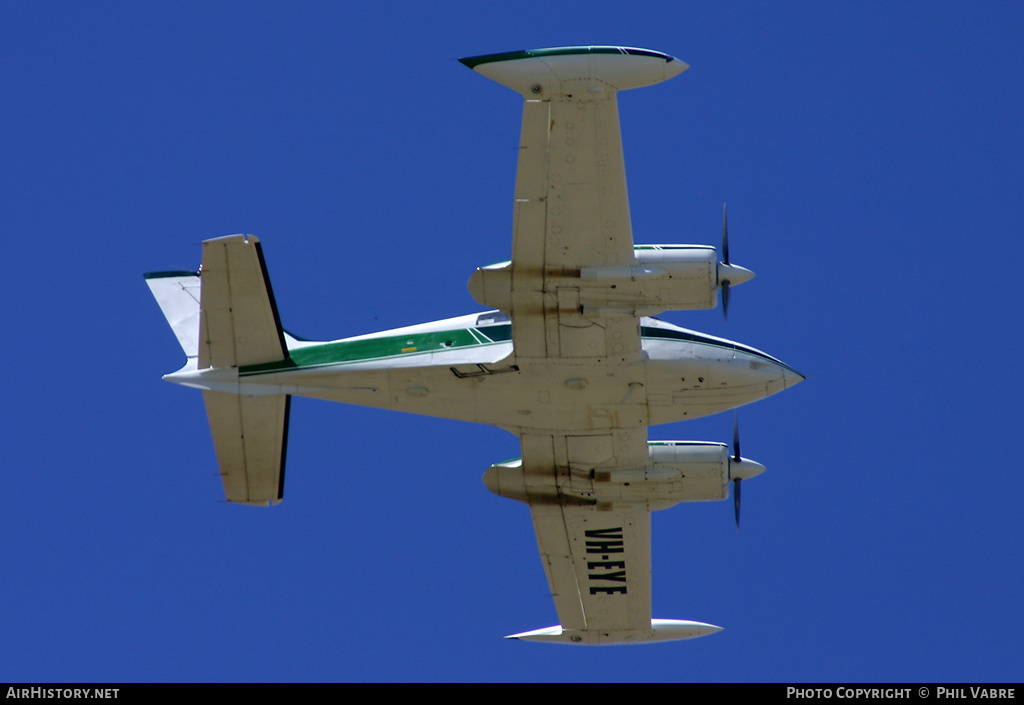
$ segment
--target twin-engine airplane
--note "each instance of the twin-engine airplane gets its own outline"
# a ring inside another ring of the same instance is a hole
[[[301,341],[282,329],[258,238],[238,234],[204,241],[201,271],[148,273],[145,278],[188,357],[186,366],[163,379],[202,390],[227,499],[242,504],[269,505],[282,500],[290,397],[296,395],[501,426],[521,438],[522,458],[490,466],[482,480],[493,493],[528,504],[560,624],[510,637],[568,644],[616,644],[687,639],[721,630],[700,622],[651,618],[650,513],[686,501],[725,500],[732,481],[738,522],[740,482],[765,470],[720,442],[648,441],[647,427],[719,413],[766,397],[802,381],[801,375],[777,359],[745,345],[680,328],[651,317],[664,310],[708,309],[754,273],[730,263],[724,226],[722,259],[713,247],[692,245],[633,245],[616,97],[619,91],[666,81],[689,67],[664,53],[635,48],[590,46],[512,52],[461,59],[462,64],[520,93],[525,99],[515,192],[512,259],[478,269],[469,280],[470,293],[488,312],[328,342]]]

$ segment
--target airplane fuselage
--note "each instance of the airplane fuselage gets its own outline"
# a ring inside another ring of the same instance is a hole
[[[742,344],[689,331],[650,317],[641,320],[643,355],[639,361],[614,363],[600,358],[561,359],[512,357],[511,325],[503,313],[488,312],[318,344],[290,339],[290,358],[277,363],[202,370],[185,370],[167,376],[167,380],[203,389],[250,395],[288,394],[500,426],[513,431],[573,428],[584,431],[670,423],[714,414],[762,399],[804,379],[801,375],[777,359]]]

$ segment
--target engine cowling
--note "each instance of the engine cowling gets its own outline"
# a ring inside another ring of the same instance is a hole
[[[625,266],[601,267],[584,267],[578,270],[544,272],[544,286],[549,290],[566,287],[578,289],[583,315],[625,314],[648,317],[667,310],[711,309],[716,306],[720,282],[728,280],[732,286],[747,281],[754,273],[741,267],[720,263],[715,247],[696,245],[639,245],[634,248],[634,262]],[[468,286],[473,297],[483,305],[511,313],[512,303],[512,264],[506,262],[478,269],[470,278]],[[516,278],[530,287],[531,277]]]
[[[547,472],[532,474],[524,471],[521,458],[493,465],[484,473],[483,482],[494,494],[527,503],[547,498],[563,497],[590,504],[644,504],[650,511],[664,509],[685,501],[708,501],[723,500],[728,497],[728,484],[731,480],[751,478],[765,471],[764,466],[748,459],[732,459],[726,444],[694,441],[653,441],[648,443],[649,465],[633,468],[608,468],[575,466],[560,469],[554,474]]]

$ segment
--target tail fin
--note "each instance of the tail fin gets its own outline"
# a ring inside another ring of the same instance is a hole
[[[186,368],[228,368],[280,361],[289,357],[259,240],[253,236],[233,235],[203,242],[203,264],[199,273],[169,272],[146,274],[146,280],[189,359]],[[241,386],[238,393],[204,390],[204,398],[227,501],[253,505],[275,504],[282,499],[290,401],[289,395],[246,396]]]
[[[198,272],[176,271],[148,273],[144,275],[148,285],[178,340],[190,361],[198,356],[199,342],[200,296],[200,277]]]

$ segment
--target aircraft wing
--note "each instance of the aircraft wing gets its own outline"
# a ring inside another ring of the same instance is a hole
[[[651,613],[650,512],[631,506],[599,510],[594,506],[531,502],[531,511],[540,551],[562,629],[598,634],[606,638],[615,633],[649,630]]]
[[[524,106],[515,190],[512,260],[477,270],[468,286],[476,300],[510,314],[516,371],[549,377],[552,384],[585,394],[570,405],[583,413],[551,417],[525,410],[523,424],[510,428],[521,437],[522,459],[490,467],[483,480],[494,493],[529,504],[540,552],[560,622],[556,627],[518,634],[514,638],[566,643],[605,644],[688,638],[718,630],[702,623],[651,619],[650,510],[649,496],[631,489],[631,478],[647,482],[655,473],[648,451],[646,382],[634,373],[643,354],[638,320],[649,301],[630,289],[629,282],[656,274],[639,263],[634,251],[617,104],[617,91],[653,84],[680,74],[688,66],[666,54],[634,48],[587,46],[504,53],[461,59],[462,63],[524,96]],[[555,393],[541,392],[542,405]]]
[[[592,633],[649,630],[651,615],[650,514],[645,504],[599,505],[589,499],[597,474],[621,466],[638,466],[647,461],[646,429],[630,429],[599,435],[571,436],[522,435],[523,467],[529,486],[527,492],[539,549],[562,629]]]
[[[692,621],[651,619],[651,543],[650,512],[659,506],[650,504],[650,493],[630,493],[631,479],[639,482],[650,472],[645,427],[573,435],[533,433],[521,433],[523,458],[490,467],[483,480],[491,492],[529,504],[540,554],[560,622],[557,626],[516,634],[508,638],[571,644],[620,644],[692,638],[720,630],[716,626]]]
[[[578,81],[568,79],[540,100],[527,99],[524,104],[514,201],[513,266],[526,273],[579,268],[586,266],[629,265],[633,260],[633,241],[615,89],[592,92]],[[541,63],[543,59],[526,59],[522,61]]]
[[[509,270],[511,293],[507,306],[512,317],[512,340],[516,358],[616,358],[628,363],[640,357],[640,337],[635,318],[626,310],[609,310],[607,306],[589,306],[580,284],[581,272],[610,271],[635,265],[622,137],[618,123],[617,91],[666,80],[686,69],[686,65],[669,55],[643,49],[590,46],[511,52],[460,59],[471,69],[521,93],[524,99],[516,181],[512,252]]]
[[[659,52],[618,47],[571,47],[464,58],[461,62],[488,77],[521,93],[525,97],[514,200],[514,232],[510,270],[511,298],[507,305],[513,321],[513,346],[517,358],[559,358],[616,357],[628,362],[639,357],[641,349],[636,320],[620,311],[587,310],[586,292],[580,289],[581,272],[632,267],[635,263],[616,92],[670,78],[686,68],[684,63]]]

